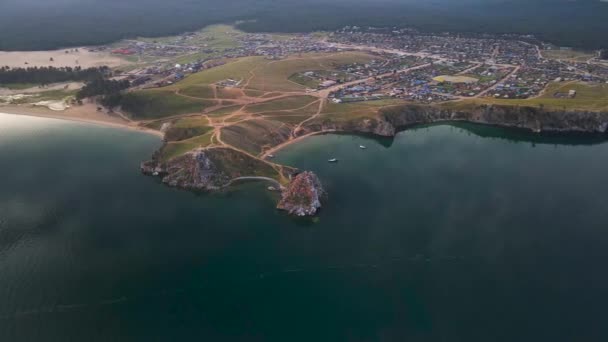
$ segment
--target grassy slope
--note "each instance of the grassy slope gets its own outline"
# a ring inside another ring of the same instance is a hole
[[[207,119],[203,117],[198,116],[196,117],[188,117],[179,119],[172,123],[171,127],[165,132],[165,141],[181,141],[190,139],[207,133],[212,130]]]
[[[301,115],[282,112],[277,113],[276,112],[272,113],[269,113],[264,115],[264,119],[265,118],[269,120],[278,121],[289,125],[294,126],[303,121],[311,117],[309,116],[311,115]]]
[[[288,78],[290,81],[301,85],[305,87],[314,89],[318,87],[321,82],[317,79],[304,75],[301,73],[295,73]]]
[[[165,145],[161,150],[161,160],[166,161],[178,156],[182,155],[194,149],[208,146],[211,142],[211,137],[213,132],[210,131],[205,134],[188,139],[177,142],[170,142]]]
[[[134,92],[126,94],[122,109],[131,114],[134,119],[153,119],[182,114],[195,113],[200,113],[203,109],[215,105],[214,101],[199,100],[180,96],[165,88],[158,90],[149,90]]]
[[[250,120],[230,126],[222,129],[222,140],[226,143],[255,155],[261,153],[265,147],[268,148],[274,146],[287,140],[292,129],[279,121],[267,120]]]
[[[283,92],[296,91],[303,91],[306,87],[289,81],[289,77],[296,73],[311,70],[331,70],[336,66],[358,62],[360,63],[369,61],[375,57],[364,53],[356,52],[347,52],[330,55],[311,54],[278,61],[269,61],[262,57],[247,57],[238,59],[221,66],[200,72],[190,76],[166,89],[181,89],[196,85],[207,85],[230,78],[237,80],[243,80],[243,84],[251,77],[250,84],[245,88],[252,91],[279,91]],[[263,94],[251,92],[255,96]]]
[[[179,93],[190,97],[194,97],[204,99],[210,99],[214,98],[214,92],[212,88],[208,86],[202,85],[200,85],[195,86],[191,86],[185,87],[179,90]]]
[[[302,108],[303,107],[302,113],[306,113],[307,108],[303,108],[311,104],[316,101],[316,98],[309,96],[294,96],[292,97],[288,97],[275,100],[260,104],[246,106],[246,110],[251,113],[261,113],[270,111],[291,110]]]
[[[217,90],[217,94],[218,98],[227,99],[237,99],[243,95],[241,90],[240,89],[228,88],[224,88],[218,87]]]
[[[234,106],[229,106],[209,112],[208,115],[211,117],[222,117],[231,113],[232,113],[242,107],[241,105],[232,105]]]
[[[368,117],[368,118],[375,117],[380,109],[387,106],[402,104],[405,102],[397,99],[391,100],[384,100],[339,104],[328,103],[325,107],[320,118],[328,119],[334,121],[344,121],[357,118]]]
[[[328,55],[311,54],[268,63],[258,68],[255,72],[256,76],[250,81],[249,88],[257,90],[268,91],[281,91],[285,92],[294,91],[301,91],[305,90],[306,86],[294,82],[288,79],[297,73],[314,70],[333,70],[336,66],[354,63],[365,63],[375,58],[365,53],[353,52],[347,52],[338,54]]]
[[[195,85],[207,85],[230,78],[237,80],[241,80],[245,81],[250,75],[250,71],[265,61],[264,57],[247,57],[231,61],[227,64],[210,69],[188,76],[183,80],[166,89],[179,89]]]
[[[229,148],[217,148],[211,150],[208,156],[213,164],[218,170],[219,172],[227,175],[232,178],[239,177],[256,176],[272,178],[281,181],[282,179],[281,175],[269,164],[265,162]]]

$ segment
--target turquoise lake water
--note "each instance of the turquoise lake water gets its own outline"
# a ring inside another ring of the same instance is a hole
[[[421,127],[400,133],[394,140],[347,135],[318,135],[277,153],[278,161],[317,172],[329,194],[317,219],[294,219],[274,210],[278,195],[266,191],[266,184],[248,183],[221,194],[205,195],[171,189],[139,173],[139,162],[148,158],[161,143],[157,137],[129,131],[47,119],[0,114],[0,341],[517,341],[608,341],[605,309],[608,304],[608,274],[604,271],[608,255],[608,145],[601,136],[542,136],[498,128],[470,125]],[[333,156],[341,160],[336,164],[326,163]]]

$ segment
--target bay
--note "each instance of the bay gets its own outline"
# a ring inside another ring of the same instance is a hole
[[[49,119],[0,114],[0,341],[157,341],[180,340],[243,341],[539,341],[604,341],[608,336],[603,313],[608,300],[608,276],[602,269],[608,257],[608,203],[604,189],[608,181],[608,146],[602,136],[544,136],[505,129],[471,125],[442,125],[417,128],[400,133],[394,140],[347,135],[318,135],[278,152],[277,161],[317,172],[328,192],[321,215],[314,219],[294,219],[273,209],[278,196],[265,190],[266,184],[247,183],[220,194],[195,194],[165,187],[155,179],[139,174],[139,163],[149,157],[161,143],[157,137],[141,133]],[[332,157],[341,160],[336,164],[326,163]]]

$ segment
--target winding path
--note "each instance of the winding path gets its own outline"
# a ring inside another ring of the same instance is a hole
[[[237,182],[244,181],[252,180],[255,181],[263,181],[271,183],[278,189],[282,189],[282,185],[276,180],[268,177],[254,176],[247,176],[243,177],[238,177],[231,180],[225,186],[224,184],[224,188],[229,187],[235,183]]]

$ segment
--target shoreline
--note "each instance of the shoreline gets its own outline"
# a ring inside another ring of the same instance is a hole
[[[286,147],[305,139],[313,136],[325,134],[336,133],[340,132],[336,130],[322,130],[308,133],[297,137],[282,143],[264,152],[260,157],[262,159],[267,159],[271,155],[276,153],[280,151]],[[357,132],[352,132],[355,133]]]
[[[53,119],[76,122],[83,123],[112,128],[122,129],[154,135],[160,138],[164,138],[164,134],[159,131],[131,124],[121,119],[109,117],[104,118],[102,113],[97,113],[92,117],[87,117],[82,115],[78,115],[76,111],[80,108],[71,108],[65,111],[53,111],[48,109],[33,107],[24,107],[20,106],[10,105],[8,106],[0,106],[0,114],[1,114],[36,117]],[[68,115],[68,111],[75,113],[75,115]]]

